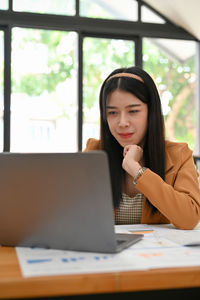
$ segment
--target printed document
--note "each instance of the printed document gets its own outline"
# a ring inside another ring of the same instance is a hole
[[[35,248],[20,247],[16,247],[16,251],[23,276],[27,277],[34,276],[42,276],[70,274],[108,272],[153,269],[158,268],[196,266],[200,266],[200,246],[190,247],[184,245],[192,243],[196,245],[200,244],[200,224],[193,230],[182,230],[176,229],[172,224],[156,225],[150,225],[139,224],[135,225],[115,225],[116,232],[121,233],[138,234],[142,233],[144,236],[142,240],[119,253],[115,254],[82,252]]]

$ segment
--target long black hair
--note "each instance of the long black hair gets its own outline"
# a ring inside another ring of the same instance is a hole
[[[100,103],[100,137],[102,149],[106,151],[108,155],[109,161],[111,179],[113,195],[113,201],[114,207],[119,206],[122,190],[122,180],[124,177],[125,172],[122,167],[123,155],[123,148],[112,135],[109,129],[106,116],[106,106],[108,95],[117,89],[131,93],[140,99],[140,100],[148,105],[148,122],[147,129],[143,151],[145,167],[147,167],[157,174],[164,180],[165,178],[165,138],[164,121],[162,113],[160,97],[158,91],[154,82],[150,75],[139,67],[131,67],[129,68],[120,68],[113,71],[106,79],[102,85],[100,92],[99,105]],[[121,76],[120,73],[129,73],[137,75],[136,78]],[[117,77],[111,77],[115,74],[119,74]],[[138,75],[142,80],[137,80]],[[149,203],[152,207],[153,211],[156,209]]]

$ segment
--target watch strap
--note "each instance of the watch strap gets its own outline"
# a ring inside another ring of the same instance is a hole
[[[147,168],[145,167],[141,167],[138,171],[137,175],[133,178],[133,184],[136,185],[137,184],[137,180],[141,177]]]

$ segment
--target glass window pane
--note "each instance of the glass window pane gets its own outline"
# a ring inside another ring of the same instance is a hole
[[[166,132],[166,137],[172,141],[187,142],[193,151],[195,147],[195,142],[196,132],[195,128],[196,124],[195,105],[195,85],[196,79],[194,62],[195,54],[195,42],[191,41],[160,39],[144,39],[143,44],[143,59],[144,69],[151,74],[157,85],[161,97],[163,112],[165,120]]]
[[[135,46],[133,41],[111,39],[95,38],[91,38],[89,37],[84,39],[83,48],[83,149],[85,148],[86,142],[88,138],[93,137],[99,139],[99,102],[98,100],[100,87],[103,82],[110,72],[117,68],[121,67],[125,67],[129,66],[134,65],[134,56]]]
[[[147,7],[146,6],[142,6],[141,9],[141,18],[142,22],[154,23],[163,24],[165,23],[165,20],[163,19]]]
[[[4,101],[4,32],[0,31],[0,151],[3,151],[3,119]]]
[[[138,19],[138,10],[137,12],[138,6],[137,1],[133,0],[108,0],[110,1],[104,0],[93,0],[95,1],[87,0],[80,0],[80,15],[85,17],[96,18],[114,19],[123,20],[137,21]]]
[[[5,10],[7,10],[9,7],[9,0],[1,0],[0,3],[0,9]]]
[[[13,10],[23,12],[45,13],[51,14],[64,15],[75,15],[75,0],[47,0],[43,1],[39,0],[13,0]]]
[[[12,85],[11,108],[11,151],[40,152],[63,152],[77,151],[77,60],[76,56],[77,50],[77,34],[73,32],[67,32],[31,29],[14,28],[12,32]]]

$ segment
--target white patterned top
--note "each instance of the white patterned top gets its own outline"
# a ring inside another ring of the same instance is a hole
[[[136,194],[134,197],[130,197],[124,193],[122,193],[122,199],[119,206],[116,210],[115,215],[115,224],[121,224],[119,225],[126,224],[137,224],[141,223],[142,209],[143,205],[144,195],[141,193]]]

